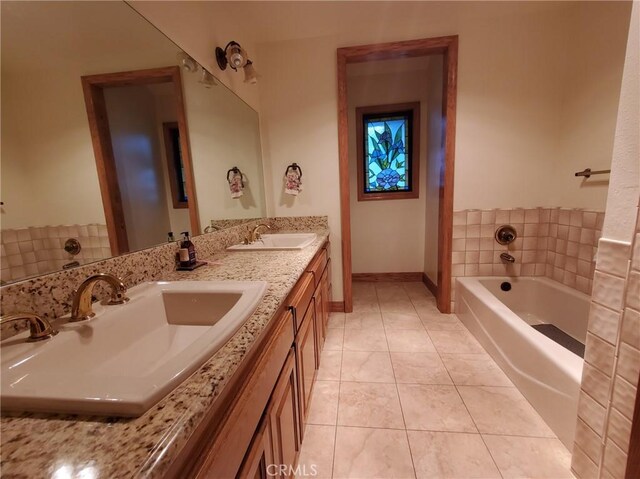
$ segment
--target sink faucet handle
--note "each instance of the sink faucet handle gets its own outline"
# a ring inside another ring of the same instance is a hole
[[[100,281],[105,281],[111,288],[111,292],[110,299],[105,303],[111,305],[122,304],[129,300],[126,294],[127,289],[123,281],[119,278],[113,275],[105,273],[99,273],[91,276],[84,280],[74,293],[73,297],[73,301],[70,321],[80,321],[88,319],[96,315],[92,310],[92,294],[95,284]]]
[[[53,328],[47,319],[41,317],[33,313],[26,312],[24,313],[17,313],[5,315],[0,317],[0,324],[2,324],[24,320],[28,321],[30,329],[30,335],[28,341],[33,342],[50,338],[59,332]]]
[[[253,242],[258,240],[262,237],[259,231],[260,228],[265,228],[268,230],[272,229],[271,228],[268,224],[262,223],[260,224],[259,224],[252,230],[251,235],[251,241],[249,242]]]
[[[114,278],[117,280],[112,283],[112,289],[110,299],[105,304],[111,305],[122,304],[130,300],[126,295],[127,288],[124,282],[124,280],[117,277]],[[127,278],[133,275],[133,272],[130,272],[124,277]]]

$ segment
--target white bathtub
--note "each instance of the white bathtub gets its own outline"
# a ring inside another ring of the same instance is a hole
[[[460,319],[478,340],[538,412],[568,449],[572,450],[576,421],[578,400],[583,364],[583,359],[534,329],[531,324],[551,323],[584,344],[586,339],[589,304],[589,297],[550,279],[541,277],[508,278],[504,277],[469,277],[457,279],[455,310]],[[512,289],[506,293],[499,286],[506,281],[512,284]]]

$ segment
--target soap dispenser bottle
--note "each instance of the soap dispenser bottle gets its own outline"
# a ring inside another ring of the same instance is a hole
[[[183,237],[180,247],[179,253],[180,257],[180,267],[187,267],[192,266],[196,264],[196,256],[195,247],[190,240],[188,231],[180,233],[184,236]]]

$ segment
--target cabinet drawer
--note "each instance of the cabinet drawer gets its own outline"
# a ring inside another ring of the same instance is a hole
[[[313,296],[315,284],[314,282],[313,275],[309,272],[304,272],[289,297],[289,303],[286,305],[291,309],[294,320],[294,332],[298,331],[302,322],[304,315],[308,308]]]
[[[326,266],[328,257],[326,249],[321,249],[314,259],[312,260],[307,269],[307,271],[313,274],[314,280],[314,286],[317,286],[319,284],[321,276]]]

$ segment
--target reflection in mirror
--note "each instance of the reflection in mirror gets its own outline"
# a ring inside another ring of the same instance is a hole
[[[257,113],[220,83],[124,2],[6,2],[1,3],[2,170],[0,175],[2,196],[2,282],[10,282],[165,242],[169,231],[201,234],[206,226],[210,232],[242,220],[265,216],[260,139]],[[104,139],[90,126],[92,94],[83,95],[82,77],[165,68],[175,69],[182,89],[178,90],[169,82],[125,82],[102,89]],[[244,173],[244,191],[234,199],[225,172],[236,166]],[[113,168],[108,179],[100,168],[100,156],[103,149],[112,150]],[[64,246],[68,239],[76,239],[81,246],[67,251]],[[114,203],[121,210],[119,218],[112,216]],[[184,108],[182,129],[179,108]]]

